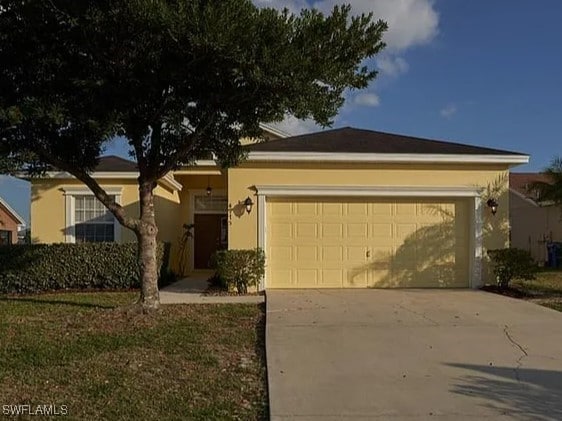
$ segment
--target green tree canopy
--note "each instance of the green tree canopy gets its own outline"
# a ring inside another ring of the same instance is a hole
[[[5,0],[0,11],[0,155],[33,164],[32,169],[50,166],[66,171],[85,183],[121,224],[135,232],[139,241],[143,284],[141,301],[146,308],[157,306],[155,243],[157,229],[154,217],[153,192],[157,180],[178,166],[192,164],[196,158],[212,152],[223,167],[236,165],[243,157],[239,139],[246,136],[260,137],[259,123],[280,121],[287,115],[312,119],[322,126],[330,125],[343,103],[345,90],[365,88],[377,73],[364,62],[384,48],[382,37],[387,25],[371,15],[351,16],[350,6],[335,7],[329,17],[315,10],[303,10],[298,16],[285,11],[257,7],[249,0]],[[90,174],[108,143],[118,134],[126,139],[139,168],[139,215],[130,215],[105,192]]]

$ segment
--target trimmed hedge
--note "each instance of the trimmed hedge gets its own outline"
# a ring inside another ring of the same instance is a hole
[[[491,259],[493,267],[493,271],[496,278],[497,284],[500,289],[507,289],[512,281],[516,279],[531,280],[535,279],[535,275],[538,270],[538,267],[531,255],[528,251],[515,248],[506,248],[502,249],[490,250],[487,252]]]
[[[33,293],[58,290],[127,289],[140,287],[140,281],[136,243],[84,243],[82,244],[52,244],[0,246],[0,293],[7,294]],[[158,248],[158,255],[161,278],[167,280],[170,276],[168,266],[170,244],[159,243]]]
[[[229,290],[236,289],[238,293],[244,294],[248,292],[248,287],[256,287],[265,273],[265,255],[263,249],[258,248],[251,250],[225,250],[217,251],[214,256],[214,264],[217,274],[219,280],[225,283]]]

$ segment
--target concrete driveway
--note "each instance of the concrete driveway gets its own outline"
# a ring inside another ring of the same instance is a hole
[[[298,291],[267,291],[266,335],[271,419],[325,420],[348,419],[505,419],[562,420],[562,313],[532,304],[483,292],[451,290],[302,290]]]

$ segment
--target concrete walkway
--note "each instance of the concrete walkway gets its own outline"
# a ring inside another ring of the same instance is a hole
[[[562,420],[562,313],[530,303],[479,291],[435,290],[303,290],[297,291],[267,291],[266,345],[271,416],[273,420],[410,420],[414,419],[469,420],[475,419]]]
[[[251,296],[211,296],[203,295],[208,285],[207,280],[211,275],[204,273],[182,279],[160,290],[160,300],[161,304],[218,304],[225,303],[263,303],[265,298],[263,295]]]

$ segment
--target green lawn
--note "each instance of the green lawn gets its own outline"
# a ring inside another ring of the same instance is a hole
[[[535,280],[525,281],[514,281],[512,287],[528,296],[528,299],[537,303],[557,310],[562,312],[562,270],[549,270],[545,269],[537,273],[537,277]]]
[[[131,303],[137,295],[132,293],[91,293],[87,294],[55,294],[14,298],[0,296],[0,412],[4,405],[27,404],[34,406],[43,404],[66,405],[69,414],[64,419],[89,420],[105,419],[112,420],[138,419],[142,420],[229,419],[251,420],[267,418],[266,376],[264,358],[264,308],[256,305],[198,305],[164,306],[162,311],[151,315],[139,315],[124,311],[123,306]]]

